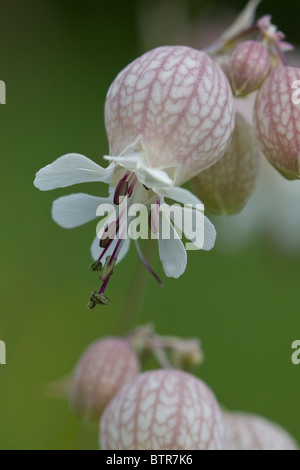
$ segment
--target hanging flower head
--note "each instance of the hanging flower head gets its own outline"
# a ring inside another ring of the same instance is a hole
[[[257,139],[264,154],[268,160],[282,175],[288,179],[300,179],[300,109],[298,101],[292,96],[298,93],[297,88],[300,81],[300,68],[288,66],[280,66],[275,68],[263,85],[257,96],[253,114],[254,120],[254,127]]]
[[[119,155],[139,141],[141,156],[151,168],[164,169],[176,185],[181,185],[196,174],[212,165],[222,156],[229,144],[234,123],[233,100],[228,82],[221,69],[204,52],[181,46],[157,48],[145,54],[130,64],[118,75],[108,91],[105,108],[105,120],[111,155]]]
[[[225,432],[227,440],[228,450],[299,450],[297,443],[291,435],[289,435],[287,431],[277,424],[272,422],[261,416],[243,412],[230,412],[228,411],[223,413],[223,418],[225,426]]]
[[[218,403],[211,389],[201,380],[188,373],[173,369],[147,371],[138,375],[121,389],[110,402],[104,411],[100,421],[100,445],[103,450],[220,450],[225,449],[225,432],[222,414]]]
[[[111,155],[103,157],[110,162],[108,168],[103,168],[82,155],[76,154],[64,155],[36,173],[35,185],[43,191],[85,182],[107,182],[110,186],[109,195],[106,199],[83,194],[73,194],[54,201],[52,212],[54,220],[63,227],[72,228],[87,222],[107,212],[107,217],[101,220],[97,227],[97,236],[92,246],[92,254],[95,260],[91,267],[99,272],[103,283],[99,292],[92,291],[89,307],[93,308],[98,303],[107,304],[108,300],[104,293],[116,263],[122,259],[129,249],[128,226],[131,220],[130,209],[135,204],[140,204],[150,210],[151,229],[158,239],[160,256],[166,276],[177,278],[185,271],[188,256],[181,240],[181,231],[198,248],[208,250],[213,247],[215,239],[215,229],[203,215],[203,206],[198,198],[185,189],[177,187],[201,171],[212,165],[222,156],[229,144],[234,125],[233,99],[228,81],[221,69],[205,53],[183,46],[157,48],[145,54],[126,67],[117,77],[108,91],[105,107],[105,121]],[[204,228],[204,236],[199,240],[193,236],[193,220],[201,214]],[[168,228],[170,237],[165,238],[158,226],[159,216]],[[190,207],[173,206],[171,214],[165,201],[165,197]],[[184,216],[184,225],[180,226],[177,215]],[[142,259],[151,272],[156,276],[141,255]],[[114,217],[117,208],[119,217]]]

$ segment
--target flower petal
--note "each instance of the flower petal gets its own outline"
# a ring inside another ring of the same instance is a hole
[[[104,159],[109,161],[116,162],[121,166],[131,171],[136,171],[138,167],[140,161],[142,157],[140,152],[134,152],[136,153],[129,155],[131,156],[105,156],[103,157]]]
[[[180,232],[182,231],[187,239],[192,241],[192,243],[186,243],[186,249],[202,249],[208,251],[212,249],[215,243],[216,237],[216,231],[214,226],[206,216],[198,210],[187,206],[183,207],[172,205],[172,219],[174,222],[175,228],[178,228]],[[181,225],[179,226],[176,222],[176,220],[181,220]],[[197,234],[194,233],[197,228]]]
[[[93,242],[91,246],[91,253],[94,260],[98,259],[100,256],[104,248],[100,248],[99,243],[99,239],[100,238],[96,237]],[[130,238],[128,238],[123,241],[117,260],[117,264],[123,259],[128,252],[130,244]],[[114,250],[117,240],[115,240],[107,250],[105,254],[105,260],[107,256],[111,256]]]
[[[154,192],[155,192],[162,197],[166,197],[176,201],[180,203],[186,204],[190,204],[194,205],[199,204],[202,206],[198,208],[203,210],[203,207],[203,203],[192,193],[186,189],[174,186],[172,187],[156,188],[152,188]]]
[[[142,153],[140,152],[135,152],[127,156],[113,157],[115,156],[104,156],[104,159],[111,161],[117,162],[121,166],[128,170],[136,173],[138,178],[141,183],[148,187],[152,188],[153,185],[159,187],[164,186],[173,185],[173,182],[166,172],[160,169],[150,168],[144,161]]]
[[[172,277],[177,278],[182,275],[186,268],[187,262],[187,254],[182,242],[179,237],[172,224],[162,211],[162,224],[170,224],[170,231],[171,239],[164,239],[160,236],[158,240],[159,250],[159,255],[162,262],[165,273],[168,277]]]
[[[171,178],[169,177],[165,171],[158,169],[149,168],[148,166],[144,165],[143,165],[139,168],[138,172],[144,179],[143,184],[148,187],[152,188],[154,186],[158,188],[162,186],[163,187],[167,185],[168,186],[173,186],[173,182]]]
[[[37,172],[34,182],[34,185],[39,189],[44,191],[73,185],[79,183],[100,181],[108,183],[110,181],[114,168],[113,164],[106,168],[103,168],[83,155],[73,153],[65,155],[59,158],[52,163],[43,168]]]
[[[96,218],[96,211],[98,206],[104,203],[111,202],[111,198],[101,198],[82,193],[65,196],[59,198],[54,201],[52,207],[52,217],[57,224],[64,228],[73,228],[84,224]]]
[[[204,221],[204,244],[202,248],[203,250],[207,251],[211,250],[214,246],[216,239],[216,231],[214,226],[210,220],[205,216]]]
[[[113,205],[109,204],[109,205],[105,211],[106,212],[101,218],[97,224],[96,229],[97,236],[99,240],[99,242],[102,237],[104,232],[111,223],[115,223],[117,220],[118,216]],[[97,217],[101,214],[97,213]],[[102,216],[102,212],[101,215]]]

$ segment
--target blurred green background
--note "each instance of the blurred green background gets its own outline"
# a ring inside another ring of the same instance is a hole
[[[183,43],[196,46],[198,21],[202,18],[219,22],[221,1],[119,1],[111,2],[50,0],[6,1],[0,1],[0,77],[7,85],[7,104],[0,107],[2,220],[1,225],[1,292],[0,337],[7,345],[7,365],[0,365],[0,449],[64,449],[97,447],[97,430],[86,430],[71,413],[67,401],[51,399],[47,396],[46,385],[70,372],[81,353],[95,338],[112,333],[129,291],[135,288],[131,280],[139,260],[134,248],[117,269],[109,287],[110,307],[91,311],[85,307],[91,290],[97,287],[97,277],[88,270],[91,243],[95,229],[94,222],[69,232],[56,226],[50,217],[51,200],[64,194],[80,191],[102,195],[107,189],[103,186],[94,184],[49,192],[39,192],[32,184],[36,171],[65,153],[79,152],[101,163],[101,156],[108,151],[104,127],[103,108],[107,89],[118,72],[132,60],[149,48],[164,44]],[[196,371],[212,388],[222,404],[230,409],[239,409],[261,414],[281,424],[300,441],[299,410],[300,367],[291,363],[291,343],[300,336],[299,294],[300,256],[286,257],[265,240],[245,246],[242,251],[226,254],[217,247],[211,252],[189,252],[187,272],[178,280],[165,279],[156,253],[154,266],[165,282],[162,290],[150,277],[143,304],[138,307],[136,324],[154,322],[158,333],[200,337],[203,343],[206,362]],[[266,1],[259,8],[259,12],[270,13],[291,42],[299,40],[299,2]],[[224,7],[241,9],[243,1],[222,1]],[[158,13],[152,18],[150,12],[170,11],[165,15]]]

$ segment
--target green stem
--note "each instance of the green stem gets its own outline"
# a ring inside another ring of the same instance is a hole
[[[138,316],[140,313],[140,307],[146,291],[147,284],[151,277],[148,271],[140,260],[138,260],[129,290],[129,294],[121,307],[121,310],[113,330],[118,335],[122,335],[132,328],[133,324],[137,321]],[[147,240],[144,256],[151,263],[156,245],[153,240]]]

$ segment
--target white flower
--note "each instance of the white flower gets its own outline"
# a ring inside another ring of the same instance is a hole
[[[34,183],[39,190],[50,190],[74,185],[78,183],[91,182],[105,182],[110,185],[108,197],[104,198],[79,193],[61,197],[53,202],[52,216],[56,223],[65,228],[73,228],[89,222],[97,217],[97,209],[104,204],[110,204],[118,208],[120,195],[125,198],[129,207],[136,203],[140,203],[149,208],[154,203],[158,208],[168,207],[165,203],[165,197],[189,206],[188,210],[195,215],[201,201],[186,189],[174,186],[173,181],[163,170],[150,168],[143,157],[143,152],[136,146],[119,157],[109,156],[103,157],[111,162],[107,168],[103,168],[86,157],[79,154],[68,154],[59,158],[39,171],[36,175]],[[92,307],[98,303],[108,303],[108,299],[103,294],[115,264],[123,259],[129,249],[130,239],[123,237],[124,226],[121,219],[117,230],[118,236],[110,240],[107,235],[107,226],[110,219],[110,213],[105,219],[106,223],[101,221],[97,227],[97,234],[91,247],[92,257],[97,261],[93,265],[94,270],[100,269],[100,262],[105,262],[104,273],[100,278],[104,281],[99,293],[93,293],[92,300],[89,306]],[[187,263],[187,255],[185,247],[181,239],[180,229],[173,223],[167,210],[162,210],[163,221],[169,224],[172,239],[164,239],[159,231],[157,234],[160,258],[167,276],[177,278],[185,271]],[[216,235],[214,227],[208,219],[204,216],[204,246],[197,245],[197,241],[192,240],[198,249],[210,250],[214,245]],[[192,239],[193,234],[192,217],[183,224],[182,229],[187,239]],[[175,210],[181,212],[188,209],[178,206]],[[142,257],[147,267],[153,272]]]

